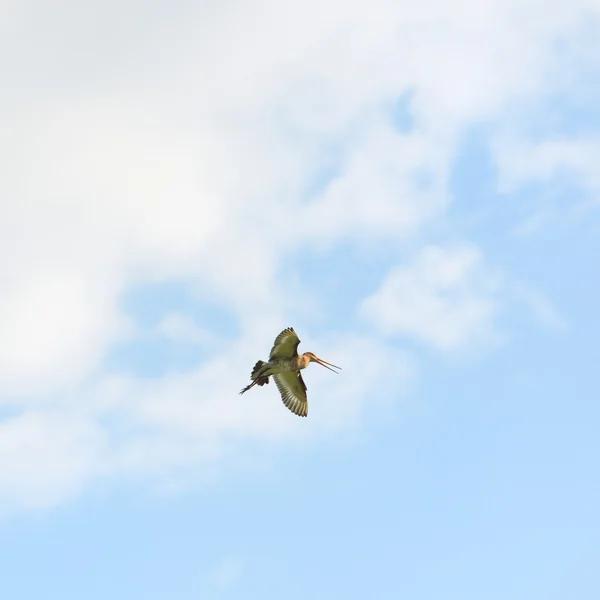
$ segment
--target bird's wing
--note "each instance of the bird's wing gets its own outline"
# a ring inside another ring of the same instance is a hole
[[[299,416],[306,417],[308,413],[308,404],[306,391],[307,389],[300,372],[285,371],[287,372],[275,374],[273,377],[280,393],[284,404],[290,411]]]
[[[269,360],[287,358],[292,358],[293,356],[297,356],[297,348],[300,342],[299,338],[293,328],[287,328],[280,333],[275,340],[273,347],[270,353]]]

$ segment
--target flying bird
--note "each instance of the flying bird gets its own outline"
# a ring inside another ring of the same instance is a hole
[[[319,358],[314,353],[309,352],[299,355],[297,350],[300,340],[293,328],[287,328],[280,333],[275,340],[273,347],[270,353],[268,362],[258,361],[255,365],[251,374],[252,383],[241,390],[241,395],[256,385],[262,386],[269,383],[269,376],[273,377],[280,393],[284,404],[290,411],[299,416],[306,417],[308,413],[307,387],[304,382],[300,371],[308,366],[310,362],[315,362],[336,373],[334,369],[342,369]]]

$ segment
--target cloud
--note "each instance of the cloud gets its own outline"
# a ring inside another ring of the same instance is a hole
[[[548,182],[562,175],[571,177],[576,186],[597,195],[600,188],[600,173],[595,158],[600,151],[600,139],[579,137],[575,139],[564,139],[544,140],[537,142],[526,139],[509,139],[497,140],[494,147],[497,161],[502,189],[506,191],[530,181]]]
[[[328,182],[321,193],[299,215],[304,218],[304,232],[310,232],[310,240],[331,242],[342,238],[377,239],[390,236],[408,236],[418,231],[422,225],[442,212],[448,199],[445,186],[448,149],[447,145],[436,144],[430,137],[418,132],[404,134],[394,131],[387,124],[373,127],[368,137],[359,141],[348,150],[342,173]]]
[[[495,280],[486,270],[481,252],[475,246],[462,244],[443,247],[431,246],[424,248],[415,258],[411,264],[394,267],[377,290],[362,303],[361,311],[380,330],[387,335],[407,335],[442,350],[452,350],[489,339],[493,334],[493,320],[499,308]]]
[[[186,315],[170,313],[164,316],[157,324],[155,330],[158,335],[163,336],[174,341],[185,342],[204,345],[217,342],[214,335],[197,325],[195,320]]]
[[[530,285],[518,284],[514,284],[513,289],[516,299],[520,300],[526,304],[532,312],[536,320],[545,328],[559,333],[568,331],[569,327],[566,320],[550,300],[541,292]]]
[[[15,507],[37,509],[52,506],[80,492],[89,479],[103,474],[102,456],[105,452],[105,436],[98,424],[73,414],[55,410],[51,411],[24,411],[16,417],[5,419],[0,424],[0,512],[13,511]]]
[[[300,446],[318,441],[343,428],[357,426],[363,414],[376,406],[401,400],[416,374],[411,355],[373,339],[344,335],[312,340],[313,347],[347,369],[342,377],[313,365],[304,375],[308,388],[311,427],[284,409],[274,384],[241,396],[237,393],[245,383],[257,357],[255,340],[247,337],[223,344],[214,357],[183,374],[168,374],[158,379],[145,380],[130,376],[104,375],[57,396],[47,397],[41,407],[24,410],[1,423],[0,463],[6,466],[0,470],[0,511],[9,512],[17,508],[40,508],[51,506],[70,498],[95,478],[149,479],[167,487],[186,488],[198,479],[198,465],[204,465],[205,473],[215,469],[226,472],[234,465],[252,465],[252,458],[280,444]],[[350,368],[357,355],[363,357],[359,369]],[[264,347],[267,354],[271,342]]]
[[[158,381],[124,380],[114,393],[112,407],[141,428],[171,437],[175,447],[183,440],[195,439],[206,446],[197,450],[216,454],[234,452],[238,443],[303,443],[341,427],[356,424],[362,413],[379,400],[383,401],[392,389],[400,398],[414,376],[414,368],[410,354],[372,339],[346,335],[330,339],[314,340],[314,348],[319,347],[319,353],[345,367],[344,377],[338,377],[313,365],[304,378],[308,387],[309,409],[313,424],[310,428],[303,427],[301,419],[292,419],[286,410],[282,410],[281,400],[274,385],[242,395],[238,394],[258,356],[250,352],[250,339],[238,340],[213,359],[186,374],[167,376]],[[359,370],[350,368],[357,356],[363,357]],[[376,381],[387,372],[387,385],[375,386]],[[233,373],[246,374],[242,379],[233,381]]]
[[[478,123],[496,121],[509,124],[516,105],[531,114],[549,93],[571,89],[563,56],[589,55],[595,37],[579,35],[598,5],[584,1],[567,4],[558,0],[402,3],[376,0],[366,8],[361,2],[226,2],[216,8],[186,1],[157,6],[129,1],[84,5],[64,0],[49,8],[40,1],[3,3],[3,21],[11,24],[0,41],[4,93],[0,101],[0,277],[0,399],[8,412],[1,462],[17,457],[15,469],[0,471],[0,493],[7,508],[48,504],[70,497],[100,473],[154,475],[204,464],[224,464],[245,445],[309,443],[325,433],[355,424],[373,397],[400,398],[415,369],[409,356],[376,337],[340,331],[344,344],[322,338],[323,355],[344,366],[352,364],[356,352],[366,357],[361,371],[348,369],[338,378],[309,373],[311,429],[289,419],[272,387],[250,398],[238,398],[237,372],[246,374],[256,359],[256,348],[269,348],[275,334],[300,314],[299,296],[319,301],[319,292],[306,281],[287,289],[292,264],[313,246],[325,250],[359,242],[398,245],[407,238],[418,244],[422,230],[443,220],[450,201],[449,172],[463,133]],[[471,245],[426,248],[413,265],[396,267],[364,308],[383,332],[412,335],[439,348],[461,348],[490,334],[497,304],[481,252]],[[202,342],[207,324],[168,314],[154,332],[135,330],[121,307],[122,296],[135,285],[176,280],[218,303],[238,325],[238,339],[214,344],[213,356],[185,374],[168,374],[151,382],[132,376],[115,377],[103,360],[117,341],[161,333],[174,341]],[[580,175],[591,172],[583,151],[553,149],[522,176],[530,177],[568,159]],[[398,132],[389,108],[405,94],[411,126]],[[397,291],[407,288],[413,296],[404,299]]]
[[[30,272],[22,278],[19,285],[11,286],[0,302],[0,389],[17,394],[48,392],[74,382],[85,373],[94,369],[102,357],[101,348],[127,334],[127,326],[124,318],[118,314],[115,304],[116,290],[102,282],[76,272],[62,272],[58,271]]]
[[[535,234],[539,232],[555,219],[557,216],[552,208],[547,207],[533,212],[530,215],[526,216],[511,229],[510,234],[516,237],[523,237]]]

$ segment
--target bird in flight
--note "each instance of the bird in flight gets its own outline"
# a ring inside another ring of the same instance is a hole
[[[307,367],[310,362],[315,362],[336,373],[334,369],[342,369],[319,358],[314,353],[309,352],[299,355],[297,350],[300,340],[293,328],[286,328],[276,337],[268,362],[258,361],[255,365],[251,374],[252,383],[241,390],[241,395],[256,385],[262,386],[269,383],[269,376],[273,377],[280,393],[284,404],[290,411],[299,416],[306,417],[308,413],[307,389],[300,372]]]

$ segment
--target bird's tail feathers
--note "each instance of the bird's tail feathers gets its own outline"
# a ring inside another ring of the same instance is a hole
[[[259,360],[254,367],[251,375],[252,383],[247,386],[241,390],[240,395],[247,391],[255,385],[261,386],[269,383],[269,376],[264,374],[264,370],[263,368],[267,363]]]

